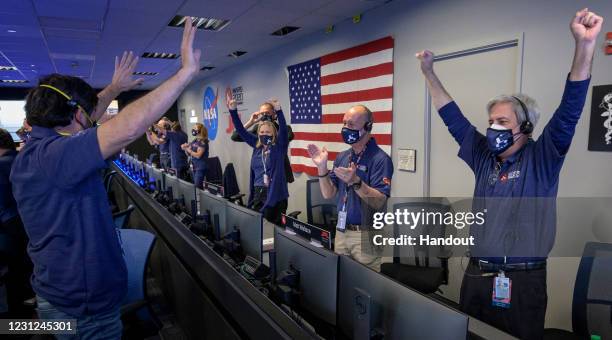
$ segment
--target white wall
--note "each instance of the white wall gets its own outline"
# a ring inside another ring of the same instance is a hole
[[[207,86],[218,87],[221,98],[227,86],[242,86],[245,91],[243,116],[257,110],[260,103],[273,96],[279,98],[288,110],[288,84],[285,72],[287,66],[388,35],[395,37],[394,64],[394,99],[393,160],[397,160],[396,149],[409,147],[417,149],[417,173],[395,171],[392,195],[406,197],[423,195],[423,173],[425,86],[413,53],[426,47],[438,54],[515,38],[524,32],[523,91],[537,99],[542,110],[541,122],[547,121],[558,105],[573,53],[573,42],[569,28],[569,22],[575,11],[586,5],[607,19],[603,32],[612,31],[612,1],[597,1],[590,4],[580,1],[405,1],[397,0],[364,14],[361,23],[357,24],[348,21],[338,24],[332,34],[316,33],[252,60],[245,64],[230,68],[216,76],[191,85],[179,100],[179,109],[202,111],[202,95]],[[612,165],[612,153],[587,152],[588,132],[591,96],[589,91],[587,102],[561,176],[559,196],[611,197],[612,193],[612,182],[609,175]],[[549,301],[547,327],[571,328],[571,295],[577,263],[576,259],[554,259],[549,270]],[[226,132],[228,115],[220,99],[221,116],[217,138],[211,144],[211,155],[218,155],[224,165],[228,162],[234,162],[242,191],[248,191],[248,173],[251,151],[246,145],[231,142]],[[612,84],[612,56],[604,56],[600,49],[596,54],[591,85]],[[297,175],[296,180],[290,187],[289,210],[305,210],[305,175]],[[544,123],[536,127],[535,136],[539,134]]]

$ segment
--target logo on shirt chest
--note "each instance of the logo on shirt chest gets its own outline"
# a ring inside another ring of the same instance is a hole
[[[506,183],[509,180],[517,179],[520,178],[521,171],[520,170],[516,170],[508,173],[503,174],[500,176],[500,180],[502,183]]]

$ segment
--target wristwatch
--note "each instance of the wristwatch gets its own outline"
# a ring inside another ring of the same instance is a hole
[[[355,191],[359,190],[362,184],[362,181],[359,177],[359,181],[353,184],[352,183],[352,187]]]

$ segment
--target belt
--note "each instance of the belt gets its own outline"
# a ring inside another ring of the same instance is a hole
[[[481,271],[490,272],[504,271],[507,272],[516,271],[520,271],[537,270],[546,268],[546,261],[541,261],[518,263],[492,263],[477,259],[478,258],[472,258],[469,262],[478,267]]]
[[[359,232],[363,230],[363,228],[359,225],[357,225],[349,224],[345,226],[345,230],[355,231]],[[338,231],[343,232],[345,231],[343,230],[337,229]]]

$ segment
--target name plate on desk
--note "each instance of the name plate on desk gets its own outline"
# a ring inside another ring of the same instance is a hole
[[[294,233],[308,240],[315,246],[324,248],[330,250],[332,249],[332,243],[331,236],[330,232],[309,224],[300,221],[296,219],[286,215],[282,215],[282,225],[286,231]]]
[[[224,190],[223,186],[204,181],[204,190],[209,192],[210,194],[222,197],[224,197]]]

